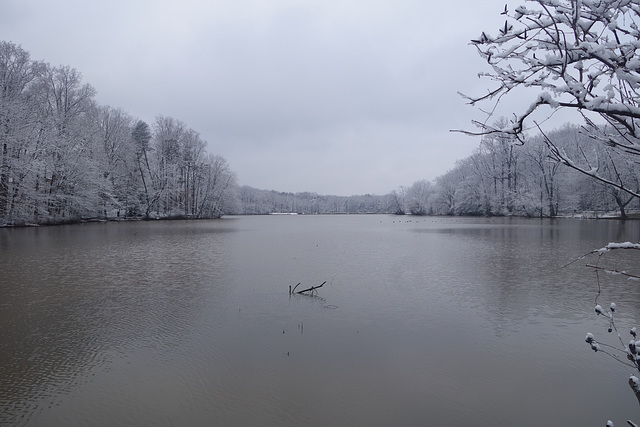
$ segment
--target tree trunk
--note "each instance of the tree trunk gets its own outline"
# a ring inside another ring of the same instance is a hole
[[[620,218],[622,219],[626,219],[627,217],[625,209],[626,205],[633,199],[629,198],[626,202],[622,200],[622,195],[620,191],[615,191],[614,193],[614,197],[620,211]]]
[[[0,219],[6,216],[7,212],[9,189],[9,175],[8,152],[8,147],[6,141],[3,145],[2,151],[0,159]]]
[[[640,405],[640,384],[638,378],[632,375],[629,379],[629,384],[635,395]]]

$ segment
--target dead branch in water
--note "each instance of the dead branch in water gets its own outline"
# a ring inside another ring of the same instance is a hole
[[[326,285],[326,281],[323,282],[323,283],[317,286],[313,286],[307,289],[296,292],[299,294],[303,294],[302,293],[311,291],[311,292],[317,289],[322,287],[325,283]]]
[[[295,293],[295,289],[302,283],[300,281],[299,283],[295,285],[295,286],[292,291],[291,285],[289,285],[289,295],[293,295],[291,294]]]
[[[317,286],[313,286],[309,288],[296,292],[296,288],[301,284],[299,283],[292,289],[290,285],[289,288],[289,294],[291,295],[295,293],[300,294],[307,293],[305,292],[310,292],[312,293],[323,286],[323,285],[327,283],[325,280],[323,283]]]

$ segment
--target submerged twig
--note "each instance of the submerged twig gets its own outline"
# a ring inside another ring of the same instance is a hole
[[[302,290],[297,292],[299,294],[301,294],[307,292],[312,292],[320,288],[325,284],[326,284],[326,281],[323,282],[323,283],[317,286],[313,286],[307,289]],[[294,290],[295,292],[295,287]]]
[[[296,288],[302,283],[300,281],[298,284],[297,283],[293,289],[292,289],[290,284],[289,288],[289,295],[293,295],[291,294],[295,293]]]

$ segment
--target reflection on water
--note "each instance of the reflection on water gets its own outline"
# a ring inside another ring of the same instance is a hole
[[[620,423],[638,413],[637,403],[626,385],[627,369],[589,351],[583,340],[586,332],[605,333],[606,325],[591,313],[597,282],[581,262],[562,268],[568,262],[611,241],[639,241],[640,229],[637,222],[460,218],[410,218],[386,216],[267,216],[205,221],[148,222],[0,230],[0,424],[31,425],[423,425],[473,426],[601,425],[619,415]],[[638,285],[607,276],[601,300],[618,302],[621,323],[636,325],[640,299]],[[315,297],[288,294],[288,285],[313,286],[328,281]],[[626,253],[606,260],[636,266],[638,258]]]

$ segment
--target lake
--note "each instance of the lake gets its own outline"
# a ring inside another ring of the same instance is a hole
[[[562,267],[584,254],[614,241],[640,241],[640,222],[607,220],[429,217],[371,215],[226,217],[220,220],[106,223],[0,230],[0,424],[32,426],[214,426],[604,426],[608,418],[622,426],[630,418],[640,422],[640,406],[626,382],[634,371],[584,343],[586,332],[615,345],[607,320],[593,312],[599,282],[585,263],[597,261],[593,257]],[[617,303],[616,322],[626,343],[629,327],[639,325],[640,282],[601,273],[599,304]],[[603,256],[599,265],[637,271],[639,251],[618,251]],[[289,295],[289,286],[310,287],[327,282],[312,295]]]

